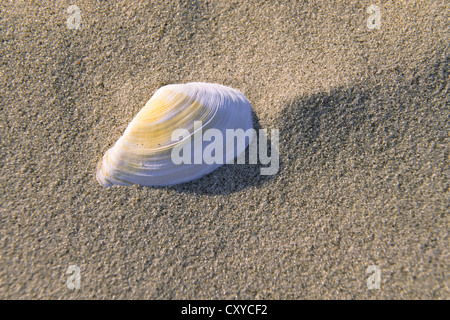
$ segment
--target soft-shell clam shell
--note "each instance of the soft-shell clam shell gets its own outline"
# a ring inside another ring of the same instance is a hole
[[[135,117],[112,148],[106,152],[99,164],[96,176],[99,183],[106,188],[112,185],[128,185],[135,184],[147,186],[164,186],[177,184],[197,179],[211,172],[223,164],[231,161],[245,150],[250,141],[229,147],[235,141],[226,141],[226,129],[241,129],[245,131],[252,128],[251,105],[242,93],[234,89],[219,84],[201,83],[189,83],[168,85],[158,89],[146,104]],[[222,160],[212,163],[206,159],[202,159],[205,150],[213,141],[218,144],[222,144],[223,153],[218,153]],[[192,160],[181,163],[173,158],[173,152],[182,148],[184,159],[189,158]],[[201,135],[210,129],[216,129],[211,131],[215,139]],[[216,140],[218,133],[222,133],[223,141]],[[184,154],[188,150],[189,155]]]

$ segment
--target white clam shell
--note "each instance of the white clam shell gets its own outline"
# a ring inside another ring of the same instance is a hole
[[[243,94],[236,90],[219,84],[201,83],[180,84],[168,85],[157,90],[144,107],[135,117],[113,147],[106,152],[99,164],[96,176],[98,182],[103,186],[136,184],[146,186],[165,186],[177,184],[197,179],[211,172],[223,164],[229,162],[244,152],[249,143],[249,139],[245,139],[245,144],[235,144],[233,148],[228,148],[224,145],[235,142],[225,141],[227,129],[241,129],[245,131],[253,128],[250,103]],[[198,123],[194,129],[195,121],[201,121],[201,129],[203,133],[209,129],[218,129],[223,134],[223,162],[209,164],[196,162],[175,164],[171,157],[172,148],[191,143],[191,159],[196,158],[211,141],[202,141],[201,148],[194,146],[194,130],[198,134]],[[172,133],[178,129],[188,129],[191,139],[173,140]]]

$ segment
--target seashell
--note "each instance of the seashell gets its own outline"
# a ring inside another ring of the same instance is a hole
[[[209,132],[226,136],[227,129],[241,129],[245,131],[253,128],[250,103],[240,91],[222,85],[207,83],[188,83],[167,85],[158,89],[127,127],[124,133],[113,146],[104,155],[98,166],[96,178],[99,183],[106,188],[115,185],[127,185],[136,184],[146,186],[164,186],[173,185],[197,179],[211,172],[225,163],[229,163],[244,152],[254,136],[250,136],[234,146],[234,138],[229,141],[218,139],[216,135],[202,138],[202,133],[211,129],[216,129]],[[222,154],[216,147],[214,154],[215,159],[223,160],[212,162],[202,158],[208,147],[213,141],[224,148]],[[173,160],[173,153],[181,150],[180,154],[186,161],[182,162]]]

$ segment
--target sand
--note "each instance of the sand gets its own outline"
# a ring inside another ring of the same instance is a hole
[[[448,86],[449,6],[445,1],[206,1],[3,1],[0,5],[1,140],[0,159],[0,299],[449,299],[449,216],[448,163],[449,101]],[[193,81],[216,82],[239,89],[252,102],[257,127],[280,131],[280,170],[275,176],[260,176],[260,165],[227,165],[195,182],[167,188],[125,187],[102,188],[95,179],[96,164],[122,133],[130,121],[160,85]],[[368,5],[379,4],[381,16],[380,30],[367,28]],[[81,29],[69,29],[67,8],[74,3],[81,9]],[[69,290],[67,283],[69,265],[79,266],[81,289]],[[375,264],[380,272],[381,289],[367,288],[368,267]]]

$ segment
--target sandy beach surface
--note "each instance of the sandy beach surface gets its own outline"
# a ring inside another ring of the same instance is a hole
[[[450,299],[449,186],[448,148],[449,144],[449,2],[441,0],[431,1],[229,1],[0,1],[0,125],[0,299]],[[139,186],[102,188],[95,179],[97,163],[155,91],[166,83],[211,82],[227,85],[242,91],[252,104],[256,127],[279,130],[280,171],[274,176],[260,176],[261,165],[226,165],[199,180],[173,187],[148,188]],[[81,289],[68,289],[69,266],[79,267]],[[381,288],[368,289],[369,266],[377,266]],[[80,21],[66,11],[73,4],[80,9]],[[379,23],[366,8],[377,4],[380,15]]]

